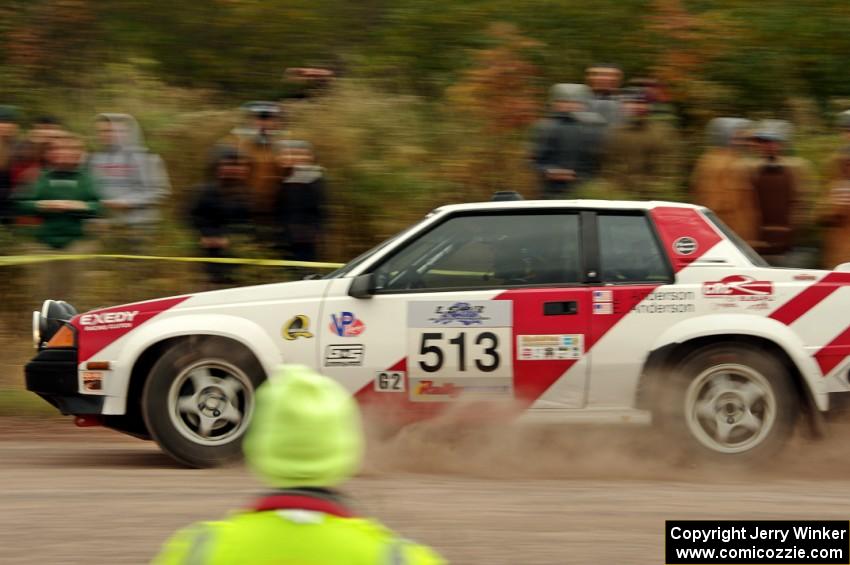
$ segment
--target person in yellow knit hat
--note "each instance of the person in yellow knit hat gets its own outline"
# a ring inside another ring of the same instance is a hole
[[[218,564],[365,565],[429,565],[446,563],[435,551],[403,538],[374,520],[357,517],[335,488],[354,474],[361,463],[364,441],[358,406],[351,395],[338,383],[303,366],[284,366],[258,389],[254,418],[247,432],[243,447],[248,467],[274,490],[249,508],[220,521],[202,522],[181,530],[170,539],[153,562],[157,564]]]

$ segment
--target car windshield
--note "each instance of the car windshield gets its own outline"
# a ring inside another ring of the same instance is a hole
[[[754,266],[763,267],[769,267],[770,265],[742,238],[730,228],[718,217],[712,211],[704,210],[706,216],[747,258]]]
[[[347,276],[353,270],[381,250],[420,224],[414,224],[414,225],[396,234],[353,259],[340,268],[328,274],[323,278],[327,279],[340,278]]]

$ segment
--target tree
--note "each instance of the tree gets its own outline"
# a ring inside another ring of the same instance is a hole
[[[473,194],[484,197],[496,190],[516,190],[529,185],[523,140],[527,128],[537,115],[538,105],[538,91],[536,86],[539,70],[529,60],[529,52],[541,47],[541,43],[524,37],[512,24],[498,23],[490,26],[487,33],[491,46],[475,51],[472,56],[472,65],[447,92],[449,109],[457,123],[466,130],[463,147],[458,147],[456,153],[464,164],[457,169],[467,190],[463,196],[466,200]]]

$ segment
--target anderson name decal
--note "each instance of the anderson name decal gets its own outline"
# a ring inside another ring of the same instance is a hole
[[[674,291],[660,290],[651,293],[640,303],[634,307],[632,311],[636,313],[647,314],[669,314],[692,313],[696,310],[694,305],[695,295],[694,291]]]

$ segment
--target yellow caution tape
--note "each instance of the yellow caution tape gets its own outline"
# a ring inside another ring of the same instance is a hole
[[[39,254],[37,255],[0,255],[0,267],[58,261],[99,260],[105,259],[118,260],[134,260],[207,263],[236,264],[262,266],[313,268],[318,269],[336,269],[342,267],[344,263],[265,259],[243,258],[218,258],[159,256],[119,254]],[[430,274],[457,276],[492,276],[493,273],[466,271],[442,270],[433,270]]]
[[[344,266],[340,263],[266,259],[236,258],[177,257],[169,256],[158,256],[111,254],[46,254],[42,255],[16,255],[0,256],[0,266],[22,265],[52,261],[87,260],[113,259],[120,260],[137,260],[206,263],[218,263],[286,267],[298,267],[322,269],[334,269]]]

